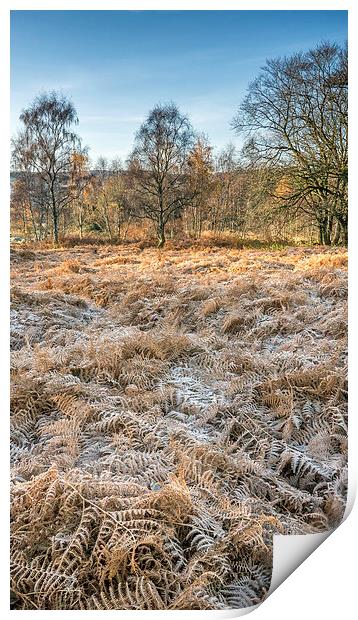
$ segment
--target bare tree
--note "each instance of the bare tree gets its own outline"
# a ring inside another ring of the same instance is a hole
[[[247,202],[247,193],[249,182],[247,173],[243,168],[241,164],[238,151],[233,144],[228,144],[219,154],[216,160],[216,175],[217,179],[215,196],[216,208],[214,211],[215,217],[215,224],[214,229],[226,229],[232,232],[243,231],[246,218]]]
[[[131,208],[128,193],[128,175],[123,169],[121,161],[117,158],[112,160],[110,167],[111,174],[107,182],[110,201],[110,215],[112,219],[114,228],[118,242],[125,238],[131,217]]]
[[[185,212],[186,220],[186,229],[189,235],[199,239],[201,235],[204,223],[207,216],[208,201],[215,184],[214,167],[214,163],[212,153],[213,149],[209,142],[208,137],[202,134],[197,137],[195,144],[188,157],[188,182],[192,198]]]
[[[37,242],[46,237],[48,228],[49,214],[49,201],[48,188],[34,167],[32,160],[28,136],[23,131],[18,136],[12,140],[12,166],[15,177],[15,181],[12,185],[11,190],[11,200],[13,209],[18,201],[22,204],[23,216],[23,221],[27,221],[26,230],[28,236],[33,236]],[[16,207],[19,208],[20,204]]]
[[[13,230],[17,232],[19,228],[26,239],[29,235],[29,219],[31,219],[30,227],[33,231],[35,235],[35,239],[38,240],[38,235],[36,221],[34,223],[33,212],[28,202],[27,195],[26,186],[23,180],[21,179],[15,179],[12,185],[11,191],[10,210],[10,217]]]
[[[53,227],[53,237],[56,244],[59,240],[59,219],[66,206],[73,200],[73,187],[71,187],[71,168],[72,156],[74,152],[83,153],[79,137],[72,129],[78,122],[76,111],[72,103],[63,96],[55,92],[39,95],[30,106],[19,115],[24,127],[13,143],[13,161],[22,169],[38,176],[46,187],[50,203]]]
[[[110,200],[109,181],[111,174],[110,165],[107,159],[101,156],[98,160],[96,166],[95,189],[97,197],[97,205],[101,222],[101,228],[105,229],[108,232],[111,242],[114,236],[110,215]]]
[[[37,241],[44,239],[47,234],[49,215],[49,200],[45,185],[39,177],[35,174],[30,174],[28,170],[23,170],[19,175],[18,173],[11,186],[11,220],[12,226],[17,226],[21,218],[23,232],[26,238],[33,238]]]
[[[183,207],[189,202],[192,197],[187,181],[187,162],[188,154],[193,145],[194,137],[191,125],[187,117],[181,114],[176,106],[172,103],[165,105],[157,105],[150,113],[136,135],[135,146],[129,161],[129,169],[135,184],[135,188],[139,207],[138,216],[150,219],[155,222],[158,240],[158,247],[162,247],[165,243],[165,232],[167,223],[172,216],[180,213]]]
[[[76,224],[79,230],[81,240],[83,237],[83,230],[85,223],[88,210],[87,191],[89,184],[92,179],[92,175],[89,169],[89,160],[87,154],[83,152],[78,152],[74,151],[71,156],[70,179],[70,187],[72,195],[72,199],[68,206],[71,208],[71,213],[75,218]]]
[[[290,179],[291,192],[281,201],[288,206],[315,217],[322,243],[331,244],[334,221],[339,226],[343,240],[347,243],[348,219],[348,200],[347,195],[348,173],[348,151],[347,142],[348,120],[348,100],[347,49],[334,44],[324,43],[309,52],[295,54],[291,57],[269,60],[258,78],[251,83],[246,96],[233,123],[233,127],[247,136],[246,153],[257,162],[284,168],[285,177]]]

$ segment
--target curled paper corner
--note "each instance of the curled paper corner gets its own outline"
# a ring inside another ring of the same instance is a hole
[[[253,606],[224,612],[216,617],[226,618],[230,618],[242,616],[250,613],[263,604],[268,597],[313,553],[337,528],[320,533],[296,535],[274,535],[273,540],[273,558],[272,575],[270,587],[264,599],[259,603]]]
[[[266,596],[260,603],[249,607],[227,610],[215,614],[215,618],[232,618],[247,615],[262,605],[269,596],[333,533],[338,529],[351,513],[356,497],[357,486],[355,482],[349,482],[345,512],[341,522],[334,528],[321,533],[297,535],[290,534],[284,535],[274,535],[273,540],[273,560],[271,584]]]
[[[321,533],[294,535],[274,535],[273,546],[273,562],[271,583],[266,599],[320,546],[335,530],[333,529]]]
[[[215,617],[226,618],[230,618],[242,616],[250,613],[263,604],[268,597],[313,553],[335,530],[333,529],[322,533],[297,535],[274,535],[273,540],[273,560],[271,584],[269,589],[264,599],[256,605],[244,608],[233,610],[226,610]]]
[[[333,533],[337,530],[348,517],[352,510],[356,496],[356,482],[349,483],[345,511],[341,522],[334,528],[321,533],[297,535],[281,535],[275,534],[273,540],[273,562],[271,584],[265,599],[269,597],[321,544]]]

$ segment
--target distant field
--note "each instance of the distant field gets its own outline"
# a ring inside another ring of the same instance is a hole
[[[12,605],[14,609],[224,609],[250,606],[263,599],[271,583],[272,533],[309,533],[323,531],[338,524],[344,512],[347,480],[347,395],[346,372],[347,251],[341,248],[288,248],[274,251],[213,248],[156,251],[127,245],[122,247],[83,247],[40,251],[17,248],[12,250]]]

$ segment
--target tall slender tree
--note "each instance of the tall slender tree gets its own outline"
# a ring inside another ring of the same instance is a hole
[[[68,204],[74,199],[73,188],[71,181],[72,158],[74,153],[83,153],[80,139],[73,129],[78,122],[77,113],[72,103],[62,95],[53,91],[38,96],[28,108],[24,109],[20,117],[23,124],[23,128],[13,142],[13,157],[14,165],[20,172],[37,176],[45,186],[49,199],[52,218],[54,243],[58,244],[59,239],[59,223],[61,215]],[[82,192],[82,187],[78,190]]]
[[[166,226],[170,218],[181,211],[190,201],[192,195],[187,182],[187,160],[194,141],[194,133],[188,118],[180,112],[174,103],[164,105],[157,105],[149,114],[147,118],[140,128],[135,139],[135,146],[130,158],[129,164],[130,172],[134,181],[139,209],[137,215],[151,220],[155,223],[158,241],[158,247],[163,247],[166,239]]]

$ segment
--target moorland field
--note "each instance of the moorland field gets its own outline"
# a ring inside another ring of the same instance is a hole
[[[298,247],[270,250],[169,246],[163,251],[131,244],[119,246],[82,246],[54,249],[12,248],[11,372],[12,533],[12,608],[17,609],[221,609],[250,606],[262,600],[270,587],[272,561],[273,533],[313,533],[337,526],[345,510],[347,439],[346,330],[347,252],[344,248]]]

